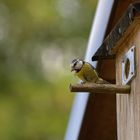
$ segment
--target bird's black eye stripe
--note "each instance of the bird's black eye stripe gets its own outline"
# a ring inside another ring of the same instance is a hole
[[[77,63],[77,61],[76,61],[73,66],[75,67]]]

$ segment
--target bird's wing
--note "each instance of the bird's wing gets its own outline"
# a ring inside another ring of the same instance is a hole
[[[92,77],[91,76],[86,74],[87,75],[83,75],[84,79],[87,81],[92,81]]]

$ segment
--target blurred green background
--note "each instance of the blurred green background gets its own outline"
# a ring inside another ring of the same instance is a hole
[[[95,10],[97,1],[95,0],[20,0],[0,0],[0,140],[62,140],[64,137],[68,121],[74,94],[71,94],[68,89],[70,83],[75,82],[74,76],[70,73],[69,64],[73,58],[77,58],[78,57],[83,58],[85,51]]]

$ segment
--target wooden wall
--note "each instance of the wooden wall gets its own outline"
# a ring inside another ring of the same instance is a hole
[[[117,84],[122,84],[122,63],[122,59],[125,53],[134,45],[135,45],[136,49],[136,72],[137,72],[135,77],[130,84],[131,86],[131,93],[126,95],[117,95],[117,126],[118,136],[118,140],[140,140],[140,84],[140,73],[139,75],[140,69],[140,26],[140,20],[139,18],[139,22],[134,22],[133,28],[131,29],[131,33],[125,37],[122,41],[122,43],[119,48],[116,59],[116,70],[117,70],[116,74],[117,80]]]

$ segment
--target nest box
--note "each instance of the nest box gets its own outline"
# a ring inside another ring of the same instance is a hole
[[[115,59],[116,73],[116,85],[130,85],[131,89],[130,94],[116,94],[117,119],[117,139],[120,140],[140,140],[140,3],[137,3],[130,5],[124,14],[116,25],[106,38],[101,46],[97,51],[95,55],[92,58],[93,61],[97,60],[108,59]]]
[[[128,5],[132,2],[128,0],[124,1],[118,0],[115,8],[110,20],[109,24],[111,27],[108,26],[106,34],[109,34],[105,39],[100,47],[97,51],[92,58],[93,61],[98,61],[98,65],[99,67],[98,72],[102,78],[109,81],[114,84],[103,85],[101,84],[75,85],[70,86],[71,91],[88,91],[94,94],[90,94],[83,120],[79,134],[79,140],[93,140],[91,139],[98,140],[140,140],[140,1],[129,6]]]

